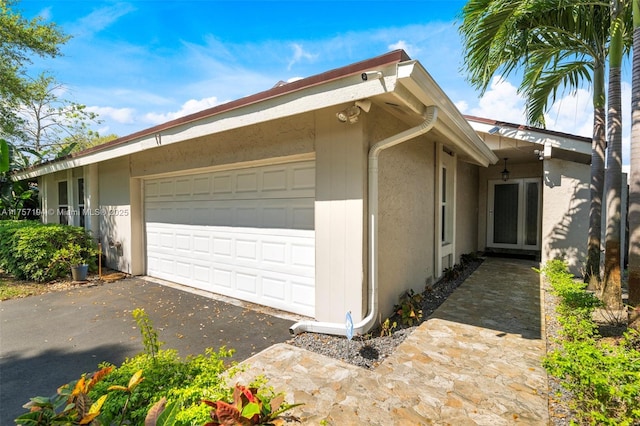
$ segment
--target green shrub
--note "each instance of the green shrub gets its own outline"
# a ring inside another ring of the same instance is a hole
[[[577,417],[571,424],[626,425],[638,424],[640,418],[640,351],[636,350],[639,337],[638,332],[631,330],[626,333],[621,342],[614,344],[607,343],[598,336],[597,326],[592,319],[592,313],[601,303],[595,296],[585,290],[585,284],[576,280],[567,272],[566,265],[561,261],[555,260],[547,263],[541,271],[549,281],[554,294],[559,297],[558,320],[562,327],[561,336],[557,349],[548,353],[543,362],[548,373],[560,379],[563,387],[572,393],[573,399],[573,408]]]
[[[209,409],[201,400],[226,398],[232,393],[221,376],[227,369],[225,359],[232,356],[234,350],[227,350],[223,347],[216,352],[212,349],[207,349],[204,354],[181,359],[175,350],[162,350],[160,341],[151,321],[143,309],[135,309],[133,315],[140,329],[145,352],[125,361],[120,367],[116,368],[100,382],[95,385],[89,394],[89,398],[96,400],[115,386],[119,388],[126,387],[132,377],[141,371],[144,379],[130,392],[111,392],[102,407],[99,419],[103,424],[117,424],[121,421],[130,424],[144,424],[144,419],[153,405],[165,397],[169,404],[177,404],[176,425],[204,424],[209,418]],[[123,419],[122,409],[126,406]]]
[[[153,357],[145,353],[128,359],[100,382],[94,386],[88,396],[95,401],[102,395],[106,394],[111,386],[126,386],[132,376],[138,371],[142,370],[144,379],[130,396],[123,392],[110,394],[101,410],[100,421],[105,425],[119,422],[122,410],[128,399],[128,406],[125,419],[130,424],[143,424],[147,413],[153,405],[163,397],[170,401],[177,401],[182,409],[189,412],[179,414],[181,420],[188,424],[193,420],[202,424],[206,423],[208,412],[205,405],[198,411],[202,399],[217,398],[226,398],[229,392],[220,376],[226,369],[224,360],[233,353],[223,348],[216,352],[209,348],[205,353],[182,360],[175,350],[161,350]]]
[[[398,304],[394,306],[394,313],[399,316],[401,324],[411,327],[415,323],[419,322],[422,317],[422,308],[423,295],[420,293],[415,293],[413,289],[408,289],[401,297]]]
[[[465,253],[460,256],[460,263],[464,266],[474,262],[477,262],[480,258],[477,252],[471,252],[469,253]]]
[[[96,262],[95,255],[97,248],[95,243],[89,234],[84,228],[57,224],[43,224],[31,221],[1,221],[0,226],[0,268],[16,278],[43,282],[68,276],[70,272],[69,263],[61,261],[65,256],[65,252],[72,247],[76,248],[82,258],[89,264],[90,270],[96,270]]]

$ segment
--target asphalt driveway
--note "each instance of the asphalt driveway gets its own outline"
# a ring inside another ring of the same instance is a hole
[[[166,348],[178,349],[180,356],[202,353],[208,346],[217,349],[223,345],[237,351],[232,359],[239,362],[274,344],[286,341],[289,337],[288,329],[295,322],[295,318],[277,316],[276,312],[254,310],[249,307],[233,304],[137,278],[129,278],[119,281],[24,298],[0,302],[0,425],[10,425],[17,416],[24,412],[22,405],[34,396],[54,394],[57,387],[76,379],[83,373],[95,371],[100,362],[107,361],[117,365],[143,350],[140,334],[130,312],[137,308],[145,308]]]

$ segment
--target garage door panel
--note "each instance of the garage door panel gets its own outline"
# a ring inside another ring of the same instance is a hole
[[[282,199],[254,200],[199,201],[177,202],[148,202],[145,216],[146,222],[182,224],[189,225],[205,225],[239,227],[277,228],[286,229],[314,229],[314,200],[305,198],[292,200]]]
[[[211,281],[211,269],[210,265],[203,265],[193,264],[193,278],[196,285],[200,288],[207,287]]]
[[[270,278],[263,278],[263,296],[268,299],[281,303],[286,301],[286,293],[287,285],[286,280]]]
[[[266,192],[277,191],[287,191],[287,174],[286,170],[272,170],[270,171],[265,171],[263,174],[263,178],[262,180],[263,184],[262,191]]]
[[[314,217],[315,168],[313,162],[168,178],[156,179],[145,182],[145,212],[147,239],[148,274],[205,290],[310,316],[314,316],[315,244]]]
[[[199,195],[207,195],[211,192],[210,181],[210,177],[205,175],[205,176],[200,175],[193,178],[193,190],[192,195],[198,196]]]
[[[248,293],[248,296],[253,296],[258,294],[257,282],[258,280],[257,274],[253,273],[246,273],[236,272],[236,288],[238,292],[244,293]]]
[[[315,196],[315,167],[312,165],[304,165],[302,166],[297,166],[292,168],[291,173],[291,188],[299,192],[312,191]]]
[[[315,289],[313,284],[308,281],[294,280],[291,286],[291,290],[292,304],[301,306],[305,306],[309,310],[315,310]]]

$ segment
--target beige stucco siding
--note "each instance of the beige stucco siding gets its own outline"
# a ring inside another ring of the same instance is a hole
[[[313,153],[315,140],[314,114],[310,113],[290,118],[207,136],[166,146],[161,146],[161,138],[158,147],[131,155],[131,173],[133,177],[141,177],[176,172],[192,171],[220,166],[245,163],[274,158]]]
[[[477,250],[478,229],[479,177],[479,167],[462,161],[458,161],[457,166],[456,188],[457,192],[456,197],[456,214],[455,227],[456,225],[455,257],[454,262],[458,263],[462,254],[474,252]]]
[[[379,252],[379,307],[382,318],[388,317],[399,298],[407,289],[422,291],[427,280],[432,278],[434,267],[434,172],[434,145],[424,136],[386,150],[381,153],[379,166],[380,174],[379,201],[379,232],[378,236]]]
[[[571,272],[577,275],[581,275],[586,249],[588,231],[589,203],[590,197],[589,190],[590,166],[566,161],[552,159],[544,161],[543,195],[544,205],[542,216],[542,248],[541,259],[543,263],[558,256],[562,256],[568,261]]]

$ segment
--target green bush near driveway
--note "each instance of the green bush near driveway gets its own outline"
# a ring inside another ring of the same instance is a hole
[[[96,259],[97,247],[91,236],[84,228],[58,224],[45,224],[35,221],[26,221],[9,220],[0,222],[0,269],[20,280],[30,280],[38,282],[45,282],[69,276],[70,272],[69,266],[63,262],[54,262],[54,259],[61,257],[59,252],[63,252],[73,246],[78,246],[81,250],[90,270],[96,270]]]

